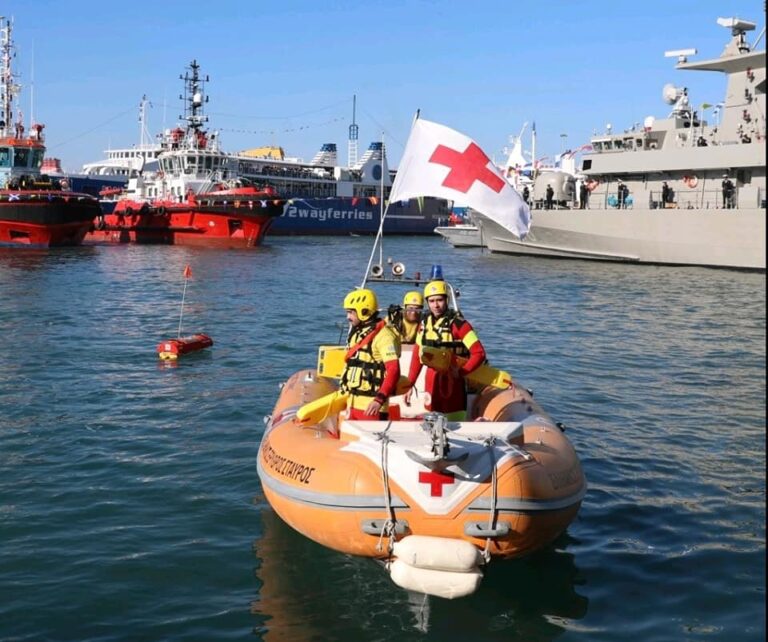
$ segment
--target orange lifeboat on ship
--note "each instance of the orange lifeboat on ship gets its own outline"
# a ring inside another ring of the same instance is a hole
[[[402,396],[390,399],[390,421],[349,421],[340,403],[327,403],[323,412],[304,412],[323,399],[333,399],[337,385],[323,366],[323,347],[317,370],[299,370],[285,382],[269,421],[258,453],[258,471],[267,500],[283,520],[310,539],[340,552],[383,560],[395,583],[407,589],[448,598],[465,596],[478,588],[484,566],[494,559],[524,556],[551,543],[574,520],[586,491],[586,482],[577,455],[560,425],[554,422],[534,400],[530,392],[504,378],[503,390],[497,380],[469,399],[471,421],[452,422],[422,406],[406,406]],[[401,371],[407,372],[414,346],[402,346]],[[423,372],[416,387],[421,404],[430,404],[423,387]]]

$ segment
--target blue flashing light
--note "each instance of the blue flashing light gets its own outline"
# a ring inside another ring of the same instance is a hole
[[[433,264],[431,269],[430,280],[444,280],[442,266],[437,264]]]

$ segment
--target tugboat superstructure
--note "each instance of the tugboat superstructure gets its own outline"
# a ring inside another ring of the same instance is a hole
[[[21,111],[14,113],[14,103],[21,90],[12,69],[14,46],[12,38],[12,21],[1,17],[2,25],[0,29],[0,245],[18,247],[47,247],[80,244],[92,223],[100,212],[98,200],[90,196],[69,191],[57,179],[41,174],[41,168],[45,152],[43,124],[32,123],[27,136]]]
[[[201,76],[199,64],[194,59],[180,79],[184,81],[184,114],[178,117],[183,124],[163,132],[155,171],[147,171],[141,166],[131,178],[125,190],[114,196],[114,209],[100,218],[89,238],[96,241],[200,245],[224,247],[253,247],[260,244],[273,220],[283,213],[284,201],[278,198],[272,189],[256,185],[238,178],[231,156],[221,150],[217,133],[209,133],[205,128],[208,119],[203,109],[208,99],[204,88],[209,78]]]

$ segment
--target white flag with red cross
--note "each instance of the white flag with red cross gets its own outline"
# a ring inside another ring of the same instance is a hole
[[[529,207],[482,150],[472,139],[448,127],[418,118],[412,129],[390,193],[390,202],[401,201],[422,196],[429,196],[453,201],[471,207],[504,227],[522,239],[526,236],[530,228],[531,217]]]

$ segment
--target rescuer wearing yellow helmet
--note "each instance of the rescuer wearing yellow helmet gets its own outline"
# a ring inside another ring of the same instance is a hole
[[[436,279],[427,283],[424,290],[424,297],[427,301],[429,312],[421,322],[417,335],[418,357],[411,360],[408,377],[411,387],[406,394],[405,403],[410,403],[414,386],[423,365],[427,366],[425,390],[431,394],[431,403],[428,409],[446,414],[450,420],[463,420],[466,415],[466,386],[464,377],[482,365],[486,359],[486,352],[470,323],[457,312],[448,308],[448,285],[443,279]]]
[[[415,344],[419,325],[421,319],[423,306],[423,297],[420,291],[410,291],[405,294],[402,302],[402,306],[392,305],[388,311],[388,320],[391,327],[399,334],[402,344]]]
[[[361,288],[352,291],[346,295],[343,304],[350,327],[347,342],[347,353],[345,359],[345,366],[341,379],[341,391],[349,393],[348,412],[348,419],[378,420],[382,418],[382,413],[387,413],[389,397],[394,394],[400,375],[399,359],[400,353],[400,341],[395,331],[387,325],[386,320],[380,319],[376,294],[372,290]]]

